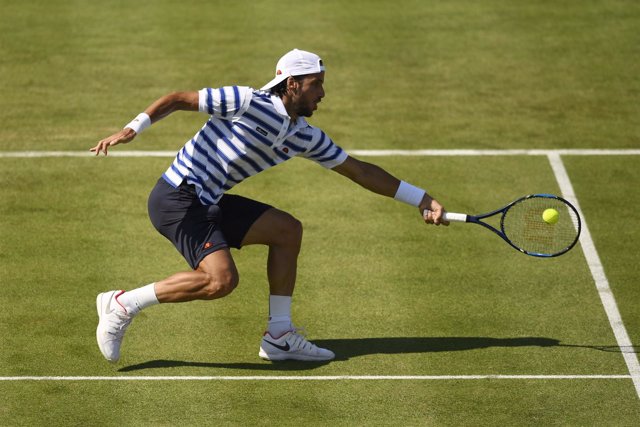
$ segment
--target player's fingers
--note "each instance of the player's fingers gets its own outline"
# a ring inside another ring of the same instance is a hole
[[[107,155],[107,149],[109,145],[109,143],[105,140],[103,140],[99,142],[97,146],[90,150],[95,152],[97,157],[101,152],[104,152],[105,155]]]
[[[425,209],[423,212],[423,217],[424,221],[428,224],[441,225],[448,226],[451,222],[444,220],[444,215],[445,211],[441,208],[438,212]]]
[[[442,210],[440,209],[436,209],[438,210],[432,211],[432,216],[433,224],[437,226],[438,226],[441,224],[442,220]]]
[[[423,212],[423,218],[426,224],[434,224],[434,221],[433,212],[427,209],[426,208]]]
[[[103,140],[100,140],[94,147],[90,148],[90,151],[95,153],[97,155],[100,153],[101,149],[101,147]]]
[[[446,211],[445,210],[442,206],[440,206],[436,209],[434,209],[435,219],[437,222],[436,226],[437,225],[442,225],[447,226],[450,224],[449,223],[445,218]]]

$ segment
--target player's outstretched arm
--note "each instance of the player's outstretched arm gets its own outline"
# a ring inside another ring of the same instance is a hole
[[[380,167],[376,165],[361,161],[350,156],[343,163],[332,169],[350,179],[365,188],[373,192],[416,206],[427,223],[438,225],[442,224],[449,225],[442,220],[444,209],[441,204],[430,196],[424,191],[396,178]],[[429,212],[423,215],[425,209]]]
[[[98,142],[96,146],[89,150],[98,156],[101,152],[107,155],[110,147],[120,144],[130,142],[141,132],[147,127],[177,110],[192,111],[198,111],[199,104],[199,99],[197,90],[192,92],[177,92],[171,93],[160,98],[150,105],[147,109],[128,124],[121,130]]]

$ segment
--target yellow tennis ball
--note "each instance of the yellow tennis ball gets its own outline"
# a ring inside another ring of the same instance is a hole
[[[553,224],[557,223],[559,218],[559,214],[557,210],[551,208],[544,210],[544,211],[542,215],[543,220],[548,224]]]

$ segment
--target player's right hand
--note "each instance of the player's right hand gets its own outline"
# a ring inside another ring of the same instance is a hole
[[[444,207],[436,200],[431,197],[426,193],[419,207],[419,209],[426,224],[443,225],[448,226],[450,222],[444,220],[443,216],[445,212]]]
[[[120,131],[102,140],[94,147],[90,149],[91,152],[95,152],[96,156],[103,152],[106,156],[108,153],[108,148],[112,146],[122,143],[127,143],[134,139],[136,135],[137,135],[135,131],[129,128],[125,128]]]

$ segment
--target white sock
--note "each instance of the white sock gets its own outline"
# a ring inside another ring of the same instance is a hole
[[[129,291],[122,293],[117,299],[120,304],[124,307],[129,315],[135,315],[143,309],[150,306],[160,304],[155,293],[155,283],[151,283],[151,284]]]
[[[287,332],[293,329],[293,326],[291,320],[291,307],[292,297],[288,296],[270,295],[269,300],[269,320],[267,332],[274,338],[278,338]]]

